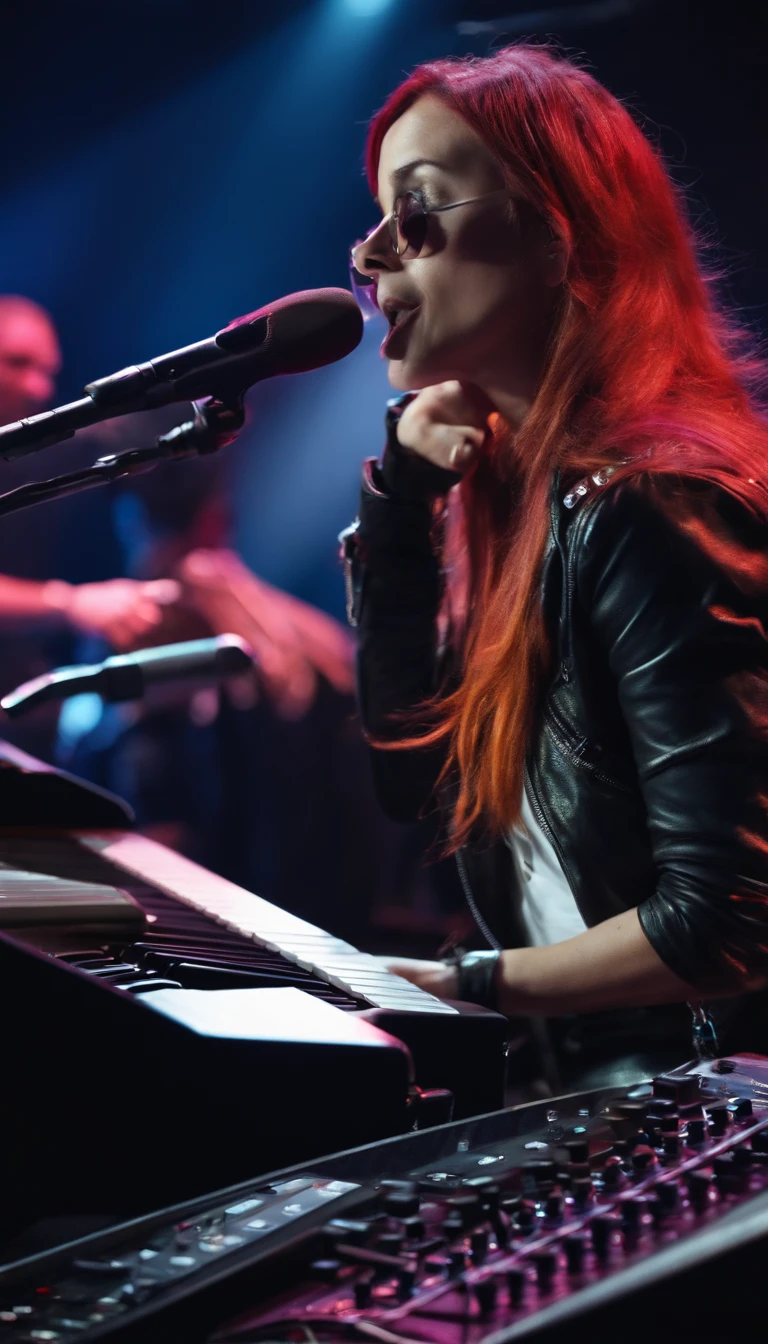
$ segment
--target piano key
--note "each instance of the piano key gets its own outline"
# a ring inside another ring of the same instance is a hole
[[[116,832],[104,834],[84,833],[78,837],[80,844],[150,885],[139,899],[151,921],[138,944],[131,946],[132,956],[146,951],[148,967],[155,952],[212,966],[240,968],[263,974],[265,983],[290,983],[354,1010],[366,1006],[446,1014],[458,1010],[384,969],[375,957],[359,951],[351,944],[197,866],[193,862],[141,836]],[[180,965],[162,964],[166,973],[181,975]]]

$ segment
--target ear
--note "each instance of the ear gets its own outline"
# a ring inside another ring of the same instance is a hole
[[[567,245],[561,237],[553,236],[543,244],[543,275],[545,283],[548,287],[556,288],[564,283],[567,274],[568,262],[568,250]]]

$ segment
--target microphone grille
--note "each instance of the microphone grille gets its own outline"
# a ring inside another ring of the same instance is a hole
[[[276,365],[275,372],[288,374],[302,372],[323,366],[345,357],[359,344],[363,333],[363,318],[355,299],[349,291],[337,287],[299,292],[280,298],[252,313],[236,319],[215,335],[216,343],[228,353],[245,351],[257,346],[266,354],[271,355]],[[265,322],[268,334],[264,340]]]

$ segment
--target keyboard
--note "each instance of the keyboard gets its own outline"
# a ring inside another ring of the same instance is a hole
[[[19,796],[31,787],[43,825],[0,831],[0,886],[14,891],[14,926],[0,929],[0,1010],[13,1027],[4,1050],[4,1091],[9,1100],[8,1143],[17,1156],[0,1211],[0,1242],[37,1216],[89,1211],[121,1216],[148,1209],[160,1190],[164,1200],[179,1199],[341,1146],[368,1143],[434,1120],[492,1110],[501,1100],[507,1023],[497,1015],[468,1005],[448,1005],[382,969],[376,959],[122,825],[89,825],[88,789],[64,776],[71,829],[55,828],[57,773],[26,758],[9,781],[7,751],[0,763],[0,793],[15,793],[17,814],[24,815]],[[112,805],[100,794],[95,811],[100,821]],[[68,918],[56,918],[56,891]]]

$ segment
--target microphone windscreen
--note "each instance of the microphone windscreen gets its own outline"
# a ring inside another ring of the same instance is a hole
[[[267,335],[259,351],[259,359],[267,362],[273,375],[304,372],[332,363],[344,357],[357,347],[363,335],[363,318],[359,307],[349,291],[337,287],[299,292],[280,298],[252,313],[236,319],[216,334],[215,342],[223,350],[232,354],[252,349],[254,329],[261,334],[266,321]]]

